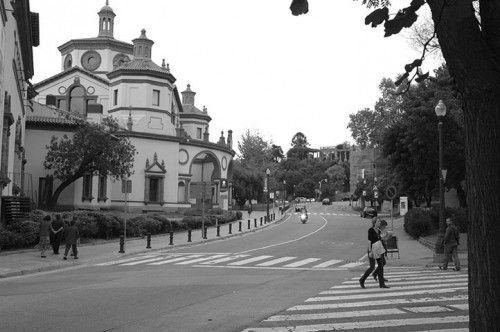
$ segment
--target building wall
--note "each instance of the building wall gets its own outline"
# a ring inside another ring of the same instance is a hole
[[[358,179],[372,177],[376,176],[380,176],[386,172],[387,166],[387,161],[383,158],[380,150],[376,149],[353,149],[350,153],[350,193],[354,192]]]

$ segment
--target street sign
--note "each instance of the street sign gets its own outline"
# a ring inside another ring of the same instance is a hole
[[[272,191],[269,195],[270,200],[271,199],[274,199],[274,194]]]
[[[447,182],[446,181],[447,170],[446,169],[442,169],[444,170],[441,170],[442,174],[443,182]]]
[[[228,181],[225,179],[221,179],[220,186],[220,191],[222,192],[227,191],[228,187]]]
[[[131,193],[132,191],[132,181],[130,180],[122,180],[122,193]]]
[[[385,192],[385,193],[388,198],[392,200],[393,199],[397,196],[398,192],[396,186],[392,185],[391,185],[389,186],[388,186]]]
[[[374,194],[374,198],[378,198],[379,196],[379,195],[378,191],[375,191]]]

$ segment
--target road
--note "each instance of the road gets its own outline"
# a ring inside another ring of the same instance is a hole
[[[342,329],[385,330],[389,331],[443,329],[461,330],[467,327],[467,277],[465,273],[448,273],[411,267],[393,268],[388,274],[392,288],[388,290],[377,289],[373,280],[368,281],[366,290],[360,289],[357,280],[366,266],[362,261],[369,220],[361,219],[343,206],[324,206],[314,202],[309,208],[309,223],[301,224],[297,215],[292,214],[279,223],[257,232],[220,241],[210,242],[189,247],[154,252],[67,270],[13,278],[0,281],[1,331],[53,331],[57,330],[96,331],[311,331]]]

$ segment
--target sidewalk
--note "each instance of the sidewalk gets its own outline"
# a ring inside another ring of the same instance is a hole
[[[242,231],[239,231],[239,221],[232,222],[232,234],[229,234],[229,223],[220,225],[220,236],[217,236],[216,226],[207,228],[207,239],[202,239],[201,229],[192,230],[192,242],[187,242],[188,236],[188,231],[174,233],[173,245],[169,245],[170,241],[169,234],[156,235],[151,237],[151,249],[146,249],[146,237],[126,239],[125,253],[119,253],[119,238],[108,241],[96,240],[99,242],[82,244],[78,249],[79,259],[75,260],[69,255],[67,261],[63,261],[64,245],[60,250],[60,255],[53,255],[51,250],[47,252],[47,258],[41,258],[39,249],[26,249],[0,252],[0,279],[40,272],[86,265],[119,258],[130,255],[149,252],[162,249],[184,247],[242,235],[262,229],[281,221],[286,215],[280,215],[278,209],[275,209],[275,219],[269,223],[260,225],[260,218],[264,219],[266,211],[254,211],[251,215],[250,229],[248,229],[248,213],[243,210]],[[254,218],[257,218],[257,227],[255,227]]]

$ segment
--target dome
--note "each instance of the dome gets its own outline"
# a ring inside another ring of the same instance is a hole
[[[100,9],[99,13],[107,12],[111,13],[115,14],[114,13],[113,9],[109,6],[109,1],[107,0],[105,5]]]

